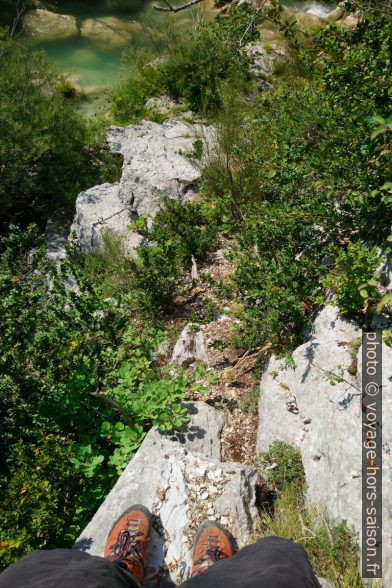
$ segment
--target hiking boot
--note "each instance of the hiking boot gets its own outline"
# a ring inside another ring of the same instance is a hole
[[[104,556],[112,561],[116,561],[123,564],[132,574],[139,583],[142,583],[144,576],[150,537],[151,519],[151,515],[148,509],[142,505],[133,505],[116,521],[108,536],[105,547]]]
[[[195,538],[193,552],[193,557],[192,578],[205,571],[218,561],[229,558],[236,552],[235,541],[231,534],[219,523],[215,521],[207,521],[200,526]]]

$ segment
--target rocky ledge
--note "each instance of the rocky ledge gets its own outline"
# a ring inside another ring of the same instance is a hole
[[[219,520],[228,527],[236,538],[240,547],[249,541],[257,515],[255,504],[255,485],[257,476],[255,468],[236,463],[220,461],[221,451],[220,435],[226,418],[224,413],[213,408],[202,402],[186,404],[189,414],[189,422],[184,430],[167,435],[154,429],[149,432],[140,448],[74,546],[95,555],[102,555],[107,535],[117,517],[132,504],[141,503],[148,507],[153,515],[153,531],[147,573],[147,586],[171,586],[187,578],[190,572],[192,543],[198,526],[206,519]]]

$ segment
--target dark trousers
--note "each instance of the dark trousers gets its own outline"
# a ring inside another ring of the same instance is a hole
[[[222,560],[198,576],[183,583],[181,588],[321,588],[312,570],[305,552],[302,547],[288,540],[277,537],[266,537],[242,549],[229,559]],[[6,569],[0,576],[0,588],[138,588],[138,584],[127,570],[114,562],[79,551],[64,549],[35,552],[23,557],[20,561]]]

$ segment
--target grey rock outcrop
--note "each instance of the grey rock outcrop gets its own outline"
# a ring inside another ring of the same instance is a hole
[[[67,217],[65,215],[57,219],[48,219],[45,230],[45,239],[47,246],[47,258],[53,261],[64,259],[66,253],[66,246],[68,242],[68,238],[70,227],[70,223]]]
[[[32,37],[40,41],[62,40],[79,35],[79,29],[77,21],[73,16],[60,14],[41,9],[35,9],[27,12],[22,19],[23,27],[26,33]]]
[[[343,319],[336,308],[328,305],[316,319],[310,341],[296,349],[293,355],[296,368],[287,367],[284,362],[272,357],[261,381],[259,408],[258,451],[265,451],[274,440],[282,440],[298,447],[301,451],[306,477],[308,501],[326,509],[334,521],[346,520],[349,526],[357,532],[361,533],[361,496],[362,484],[361,471],[362,409],[360,392],[361,374],[361,350],[357,351],[361,332],[357,323]],[[392,548],[392,418],[392,348],[383,345],[383,441],[384,551],[385,559]],[[385,587],[392,584],[392,570],[386,568]]]
[[[128,229],[128,226],[132,219],[132,216],[128,206],[121,201],[119,197],[119,183],[114,184],[103,184],[92,188],[79,194],[76,201],[76,212],[73,223],[71,227],[71,238],[75,235],[77,240],[83,249],[87,251],[92,251],[99,248],[100,240],[103,231],[108,230],[112,230],[121,235],[130,253],[141,242],[141,238],[139,234]]]
[[[212,135],[208,127],[171,120],[160,124],[147,121],[126,127],[110,127],[108,131],[108,141],[112,153],[121,153],[124,158],[122,176],[119,183],[98,185],[78,195],[76,202],[76,212],[71,232],[75,234],[83,249],[91,251],[99,248],[101,233],[109,228],[120,234],[123,238],[130,253],[140,244],[142,239],[139,234],[128,229],[130,222],[143,214],[150,222],[157,212],[163,205],[165,197],[181,202],[194,198],[198,190],[197,184],[201,173],[191,162],[189,156],[194,150],[194,142],[198,139],[209,141]]]
[[[175,345],[171,359],[172,363],[181,367],[187,367],[198,360],[208,366],[208,359],[204,344],[204,340],[203,333],[199,325],[189,323],[182,331]]]
[[[162,205],[165,198],[181,201],[192,199],[197,195],[198,190],[197,183],[200,177],[200,170],[193,165],[189,157],[194,151],[194,141],[199,140],[208,141],[211,136],[209,128],[202,125],[193,125],[171,119],[162,124],[146,121],[127,127],[110,127],[108,133],[108,139],[112,152],[121,153],[124,157],[123,170],[119,188],[119,197],[122,202],[130,206],[131,211],[139,216],[143,215],[149,218],[153,217]]]
[[[190,421],[185,431],[170,435],[164,435],[155,430],[149,432],[140,448],[74,546],[97,555],[103,554],[106,537],[114,521],[128,507],[135,503],[142,503],[148,507],[154,516],[152,542],[147,570],[147,586],[168,586],[181,581],[189,575],[191,562],[191,546],[198,525],[207,518],[220,520],[229,527],[236,536],[241,547],[249,540],[257,513],[254,505],[256,472],[250,467],[228,462],[220,463],[220,435],[225,419],[224,414],[203,403],[188,403]]]

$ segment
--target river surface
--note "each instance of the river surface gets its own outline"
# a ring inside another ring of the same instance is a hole
[[[194,8],[168,16],[154,10],[152,6],[153,2],[148,0],[49,0],[43,3],[51,11],[74,16],[81,22],[86,19],[96,18],[115,17],[126,23],[138,23],[142,25],[132,36],[129,46],[130,54],[140,48],[153,49],[158,37],[157,31],[165,25],[165,18],[175,19],[185,28],[200,18],[211,18],[213,13],[207,4],[208,0],[199,4]],[[92,40],[78,35],[65,40],[43,41],[24,38],[22,32],[19,38],[31,46],[44,49],[51,61],[58,65],[61,71],[74,75],[80,82],[83,88],[104,87],[111,87],[121,78],[121,59],[123,48],[115,48],[98,44]],[[289,0],[283,3],[295,10],[303,10],[310,11],[321,16],[326,14],[333,9],[321,2]],[[12,0],[0,0],[0,23],[10,22],[12,11]],[[162,0],[155,0],[155,3],[162,3]]]

